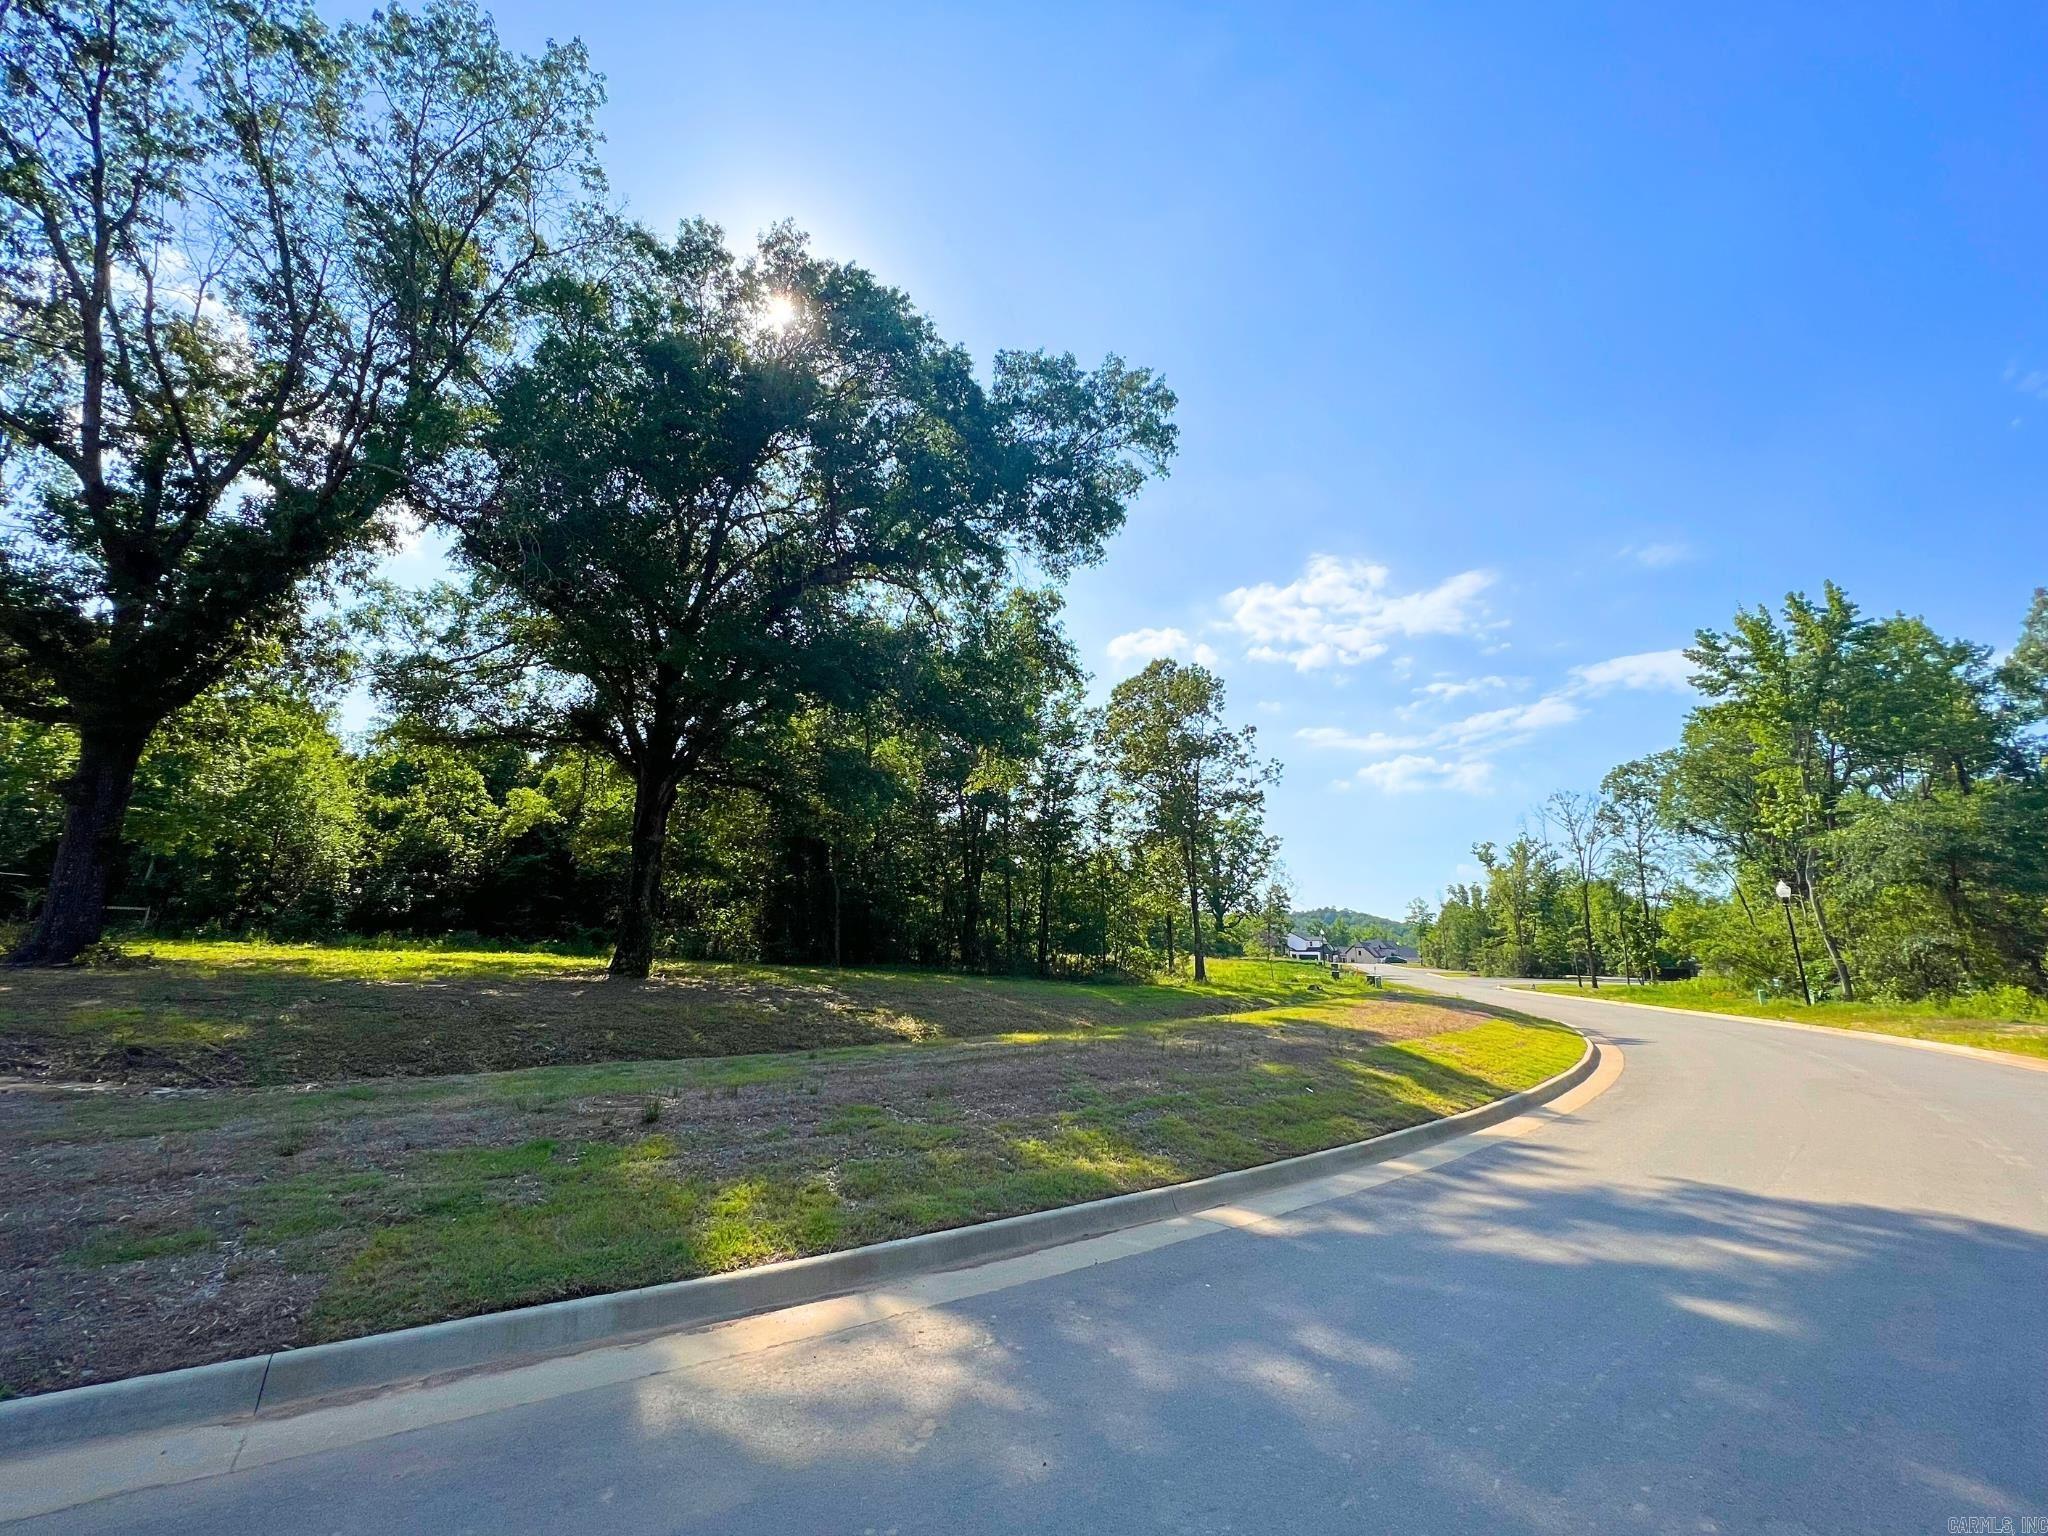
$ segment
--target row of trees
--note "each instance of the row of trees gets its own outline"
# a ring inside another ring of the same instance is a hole
[[[1101,556],[1136,492],[1174,453],[1173,394],[1147,370],[1038,352],[1000,352],[985,376],[896,290],[776,229],[744,258],[701,222],[666,240],[605,210],[591,119],[602,91],[575,44],[517,57],[466,0],[435,0],[339,28],[277,0],[34,0],[0,10],[0,710],[8,720],[8,861],[41,896],[14,963],[67,963],[100,936],[110,898],[126,894],[181,921],[425,931],[452,924],[527,935],[610,925],[614,973],[642,977],[663,944],[837,958],[911,957],[977,966],[1125,956],[1156,928],[1193,955],[1252,900],[1271,860],[1252,734],[1225,726],[1216,678],[1162,661],[1120,687],[1096,718],[1057,620],[1057,580]],[[463,579],[427,594],[336,606],[403,520],[449,531]],[[361,753],[334,739],[317,685],[340,651],[360,655],[390,725]],[[315,645],[313,615],[351,614],[342,645]]]
[[[746,786],[695,784],[686,793],[661,891],[661,945],[681,955],[834,963],[899,962],[1058,974],[1106,968],[1137,971],[1242,946],[1254,895],[1275,851],[1259,828],[1264,776],[1249,734],[1221,726],[1222,690],[1212,675],[1166,661],[1118,686],[1106,708],[1092,708],[1042,595],[1017,593],[994,622],[937,657],[918,691],[870,701],[859,716],[817,709],[789,721],[771,772]],[[494,938],[588,943],[613,930],[631,862],[634,786],[605,756],[577,749],[539,753],[510,742],[447,743],[400,719],[356,746],[336,735],[325,698],[301,661],[276,653],[168,721],[139,763],[121,904],[162,930],[263,932],[279,937],[470,932]],[[64,820],[55,790],[74,746],[61,728],[0,721],[0,866],[11,873],[48,867]],[[1225,751],[1192,756],[1170,734],[1229,739]],[[1191,841],[1201,854],[1191,885],[1184,853]],[[324,649],[321,676],[345,658]]]
[[[1647,838],[1648,862],[1640,865],[1623,851],[1627,842],[1612,804],[1591,796],[1561,794],[1553,797],[1505,846],[1483,841],[1471,850],[1482,871],[1476,880],[1449,884],[1435,910],[1422,900],[1411,904],[1408,923],[1424,963],[1500,975],[1597,977],[1605,970],[1647,977],[1683,965],[1663,941],[1660,923],[1678,893],[1668,844],[1660,835]]]
[[[1507,847],[1477,846],[1483,878],[1448,888],[1438,909],[1416,908],[1426,960],[1498,973],[1656,975],[1697,968],[1752,984],[1789,982],[1796,951],[1816,957],[1818,989],[1846,999],[1868,990],[1905,998],[2013,986],[2048,992],[2048,792],[2042,728],[2048,721],[2048,592],[2038,593],[2014,647],[2000,663],[1985,646],[1940,636],[1918,617],[1867,618],[1831,583],[1818,601],[1795,593],[1776,615],[1763,607],[1739,613],[1729,631],[1702,631],[1688,654],[1703,702],[1689,714],[1678,747],[1615,768],[1594,795],[1562,793]]]

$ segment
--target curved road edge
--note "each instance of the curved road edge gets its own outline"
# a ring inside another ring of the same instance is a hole
[[[1500,979],[1491,986],[1495,992],[1544,998],[1560,998],[1570,1002],[1599,1003],[1690,1018],[1743,1023],[1833,1037],[1876,1041],[1935,1053],[1953,1055],[2038,1072],[2048,1072],[2048,1058],[1942,1041],[1929,1040],[1877,1030],[1857,1029],[1644,1002],[1622,997],[1606,997],[1587,990],[1581,994],[1541,991],[1536,985],[1520,979]],[[1445,991],[1444,995],[1470,995]],[[1547,1022],[1566,1022],[1558,1018]]]
[[[1230,1230],[1285,1237],[1287,1214],[1391,1183],[1541,1130],[1604,1093],[1622,1075],[1622,1053],[1611,1043],[1569,1024],[1587,1043],[1574,1066],[1528,1089],[1448,1117],[1323,1151],[1161,1188],[702,1279],[542,1306],[0,1403],[0,1524],[135,1490],[207,1478],[617,1383],[699,1368],[740,1355],[795,1344]],[[353,1380],[398,1359],[424,1336],[436,1336],[403,1374]],[[602,1325],[605,1330],[548,1346],[535,1335]],[[283,1377],[288,1395],[276,1391],[281,1366],[294,1357],[324,1356],[339,1368],[308,1361]],[[239,1396],[240,1408],[201,1379],[209,1375]],[[126,1415],[179,1415],[137,1424]]]

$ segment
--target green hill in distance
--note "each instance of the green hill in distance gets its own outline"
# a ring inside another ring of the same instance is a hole
[[[1404,944],[1413,944],[1413,930],[1407,922],[1360,911],[1334,907],[1324,907],[1291,912],[1289,921],[1293,929],[1307,937],[1319,936],[1336,946],[1373,938],[1383,938]]]

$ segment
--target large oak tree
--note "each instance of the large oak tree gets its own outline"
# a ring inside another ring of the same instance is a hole
[[[494,387],[494,418],[477,451],[451,460],[432,501],[480,582],[437,656],[393,669],[398,694],[413,708],[516,735],[565,737],[611,757],[635,785],[630,874],[622,898],[612,973],[645,977],[656,945],[665,848],[680,789],[692,782],[745,782],[748,762],[784,739],[777,725],[819,701],[849,706],[888,681],[870,642],[914,622],[940,635],[995,596],[1019,559],[1055,577],[1099,556],[1145,476],[1162,469],[1174,446],[1173,395],[1151,374],[1111,358],[1094,371],[1040,352],[1000,352],[985,383],[964,351],[944,342],[904,296],[856,266],[819,259],[793,231],[773,231],[750,259],[735,258],[716,229],[696,222],[668,242],[639,229],[621,230],[603,266],[548,286],[545,321]]]
[[[507,53],[468,0],[434,0],[334,30],[300,7],[268,0],[19,0],[0,9],[0,710],[75,729],[79,756],[64,789],[67,818],[39,919],[12,959],[61,964],[99,937],[139,755],[159,724],[219,679],[298,603],[308,580],[374,538],[415,467],[453,441],[478,356],[501,338],[512,299],[550,257],[550,235],[594,186],[591,116],[599,95],[578,45],[553,46],[531,60]]]

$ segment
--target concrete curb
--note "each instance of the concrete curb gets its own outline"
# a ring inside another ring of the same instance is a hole
[[[55,1392],[0,1404],[0,1457],[148,1430],[234,1422],[308,1406],[317,1400],[482,1367],[536,1359],[653,1332],[684,1330],[829,1298],[907,1276],[967,1267],[1213,1208],[1291,1184],[1394,1158],[1501,1123],[1572,1090],[1592,1076],[1600,1056],[1589,1039],[1575,1065],[1540,1084],[1468,1111],[1357,1143],[1175,1185],[707,1277],[476,1316],[332,1343]]]

